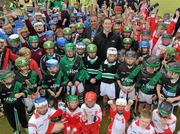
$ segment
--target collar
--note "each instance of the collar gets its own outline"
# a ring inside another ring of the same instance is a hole
[[[89,60],[92,65],[98,58],[97,56],[93,59],[88,56],[87,58],[88,62]]]
[[[106,64],[110,66],[117,64],[116,63],[116,61],[112,63],[109,63],[107,60],[107,58],[104,62],[104,64]]]
[[[140,127],[140,121],[138,120],[134,122],[136,123],[135,124]],[[144,129],[149,130],[150,130],[150,125],[152,124],[150,124]]]
[[[106,38],[107,37],[111,36],[113,32],[112,31],[108,33],[104,30],[103,29],[103,34]]]

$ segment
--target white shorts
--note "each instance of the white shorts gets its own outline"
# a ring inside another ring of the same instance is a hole
[[[110,84],[102,82],[101,81],[100,88],[100,95],[103,96],[108,96],[109,99],[115,99],[115,84],[114,83]]]
[[[121,90],[120,89],[119,98],[129,99],[134,100],[135,100],[135,89],[132,90],[132,91],[128,93],[128,94],[124,92]]]
[[[140,89],[139,94],[139,100],[140,102],[144,102],[150,104],[152,104],[152,99],[153,95],[150,95],[143,93]]]
[[[84,87],[82,83],[80,83],[77,88],[74,86],[71,87],[71,89],[68,85],[66,88],[67,88],[67,94],[71,95],[75,95],[77,93],[75,92],[82,93],[84,92]]]

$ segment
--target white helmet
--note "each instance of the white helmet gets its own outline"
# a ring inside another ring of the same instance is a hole
[[[116,105],[126,106],[127,104],[127,103],[126,99],[122,98],[118,98],[116,101]]]
[[[110,53],[111,54],[117,55],[117,49],[113,47],[109,47],[107,51],[107,57]]]

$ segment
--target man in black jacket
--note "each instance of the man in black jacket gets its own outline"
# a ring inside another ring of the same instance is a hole
[[[104,61],[106,58],[106,53],[108,48],[110,47],[114,47],[118,50],[120,49],[121,45],[120,41],[120,37],[114,32],[112,30],[112,22],[110,18],[105,18],[102,25],[103,27],[103,31],[98,34],[94,37],[94,44],[96,44],[98,49],[97,53],[98,57],[102,60],[100,61]]]
[[[92,15],[90,18],[90,22],[91,26],[85,29],[84,34],[85,38],[87,38],[93,41],[94,37],[99,33],[102,31],[102,27],[99,25],[98,21],[98,17],[96,15]]]

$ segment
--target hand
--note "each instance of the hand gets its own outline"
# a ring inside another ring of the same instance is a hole
[[[96,83],[96,79],[94,78],[93,77],[90,81],[91,84],[95,84]]]
[[[23,96],[25,94],[23,93],[17,93],[16,95],[15,93],[15,98],[17,98],[17,99]]]
[[[165,118],[161,118],[161,121],[160,121],[164,129],[167,125],[167,122]]]
[[[109,105],[113,105],[114,104],[113,100],[109,100],[108,103]]]
[[[163,101],[165,99],[163,95],[161,94],[158,95],[159,100]]]
[[[173,103],[175,101],[174,98],[167,98],[167,101],[171,103]]]
[[[145,59],[143,57],[139,57],[139,61],[143,61]]]
[[[86,122],[87,120],[87,116],[86,115],[82,115],[82,118],[81,118],[83,122]]]
[[[70,87],[74,85],[73,84],[70,80],[67,85],[68,86]]]
[[[74,85],[77,87],[79,86],[80,82],[79,81],[75,81]]]
[[[128,105],[131,106],[132,106],[134,102],[132,101],[134,100],[129,99],[128,101]]]
[[[157,95],[153,95],[152,98],[152,100],[156,100],[157,99]]]

